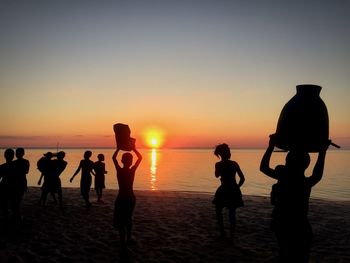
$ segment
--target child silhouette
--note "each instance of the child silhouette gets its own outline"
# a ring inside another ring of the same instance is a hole
[[[312,238],[312,229],[308,219],[308,213],[309,199],[312,187],[316,185],[322,178],[326,154],[330,141],[325,143],[323,149],[318,153],[318,157],[311,176],[305,177],[305,171],[310,163],[310,157],[308,153],[302,150],[294,150],[287,153],[285,165],[277,165],[274,169],[270,167],[270,159],[276,143],[275,135],[271,135],[268,147],[261,161],[260,169],[263,173],[272,178],[279,181],[273,185],[271,195],[271,202],[274,206],[272,214],[272,222],[271,226],[276,235],[279,246],[279,254],[281,262],[308,262]]]
[[[105,175],[107,172],[105,169],[105,164],[104,162],[105,158],[103,154],[98,154],[98,162],[97,160],[94,164],[95,180],[95,190],[98,198],[97,202],[99,202],[103,203],[102,196],[103,189],[105,188]]]
[[[121,160],[123,167],[120,166],[117,159],[117,156],[120,150],[118,147],[112,158],[116,169],[119,188],[118,195],[115,202],[114,215],[114,225],[119,231],[121,244],[122,248],[125,248],[127,243],[129,244],[133,242],[131,235],[132,227],[132,216],[136,201],[136,199],[133,191],[133,187],[135,172],[139,165],[142,159],[141,155],[134,146],[133,150],[137,157],[136,163],[132,166],[133,159],[133,155],[128,152],[123,154]]]
[[[241,193],[240,188],[243,184],[245,180],[245,178],[237,162],[230,160],[231,156],[230,147],[226,144],[219,144],[215,149],[214,154],[222,160],[215,164],[215,175],[218,179],[220,176],[221,184],[216,191],[213,203],[216,207],[216,214],[219,226],[219,229],[222,237],[225,237],[226,235],[224,228],[223,217],[223,208],[229,208],[230,234],[230,238],[233,239],[235,229],[236,219],[236,208],[244,206]],[[235,176],[237,173],[239,177],[239,181],[237,185]]]

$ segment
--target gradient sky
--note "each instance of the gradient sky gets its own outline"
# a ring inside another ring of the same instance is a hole
[[[145,128],[158,127],[165,135],[165,147],[210,147],[221,142],[227,142],[233,147],[265,147],[269,135],[275,131],[277,120],[283,105],[294,95],[296,84],[311,83],[322,85],[321,97],[328,107],[330,122],[330,138],[344,147],[350,147],[350,32],[350,1],[345,0],[285,1],[221,1],[166,0],[152,1],[0,1],[0,122],[0,147],[19,146],[55,146],[57,142],[62,146],[114,146],[112,125],[117,122],[128,123],[132,130],[132,136],[137,138],[138,145],[142,146]]]

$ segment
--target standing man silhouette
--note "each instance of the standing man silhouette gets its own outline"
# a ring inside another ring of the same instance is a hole
[[[17,221],[21,221],[21,204],[25,191],[26,193],[27,187],[27,180],[26,176],[29,172],[30,164],[28,160],[24,159],[25,152],[24,148],[17,148],[16,151],[16,157],[17,159],[13,162],[14,170],[14,176],[15,176],[14,180],[13,191],[14,191],[13,196],[13,204],[15,211],[15,216]]]

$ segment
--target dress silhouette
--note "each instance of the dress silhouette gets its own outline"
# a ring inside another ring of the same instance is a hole
[[[112,158],[116,169],[119,188],[118,195],[115,202],[114,215],[114,225],[119,231],[122,248],[125,248],[126,244],[133,242],[131,234],[132,228],[132,216],[136,201],[136,198],[133,191],[133,187],[135,172],[139,165],[142,159],[141,155],[134,146],[133,150],[137,157],[137,161],[132,166],[133,158],[132,154],[128,152],[123,154],[121,160],[123,167],[118,164],[117,156],[120,151],[118,147]]]
[[[94,162],[90,160],[91,155],[92,157],[92,152],[90,151],[85,151],[84,155],[84,159],[80,161],[80,163],[77,169],[70,180],[70,182],[72,182],[74,178],[79,172],[81,169],[81,177],[80,184],[81,194],[85,202],[87,208],[91,208],[91,203],[89,199],[89,194],[91,186],[92,181],[92,177],[91,174],[95,175],[94,174],[93,170],[94,166]]]
[[[220,177],[221,184],[216,191],[215,196],[213,202],[216,208],[216,214],[218,222],[220,232],[222,237],[225,237],[226,235],[224,228],[223,213],[223,208],[229,208],[230,232],[230,238],[233,239],[234,235],[235,228],[236,222],[236,208],[244,206],[240,187],[244,184],[245,178],[237,162],[230,160],[231,156],[230,147],[226,144],[219,144],[215,149],[214,154],[222,160],[215,164],[215,175],[217,178]],[[239,182],[237,184],[235,175],[237,174],[239,178]]]
[[[273,185],[271,195],[271,202],[274,206],[272,214],[272,222],[271,227],[275,234],[279,245],[279,254],[281,262],[308,262],[312,238],[312,229],[308,219],[308,213],[309,199],[312,187],[316,185],[322,178],[326,153],[330,141],[325,143],[323,148],[318,154],[317,160],[311,176],[307,178],[304,173],[310,163],[310,157],[308,153],[304,151],[291,151],[287,154],[285,164],[276,166],[275,169],[270,168],[270,160],[275,144],[275,137],[271,135],[269,145],[261,161],[260,169],[263,173],[272,178],[277,180],[277,183]]]

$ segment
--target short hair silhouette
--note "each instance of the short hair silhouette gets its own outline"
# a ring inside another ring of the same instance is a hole
[[[5,156],[6,161],[12,161],[14,159],[15,153],[13,149],[7,148],[9,149],[6,149],[4,153],[4,158]]]
[[[63,151],[61,151],[57,153],[57,159],[64,159],[65,155],[65,152]]]
[[[92,152],[88,150],[84,152],[84,158],[87,159],[91,157],[92,156]]]
[[[104,158],[104,154],[98,154],[97,158],[98,158],[99,161],[104,161],[105,157]]]
[[[127,152],[128,153],[124,153],[122,156],[121,162],[125,165],[123,166],[130,167],[133,161],[133,155],[131,153]]]
[[[18,158],[22,158],[24,156],[25,152],[24,148],[17,148],[16,151],[16,157]]]
[[[310,163],[310,156],[307,152],[299,151],[289,151],[286,157],[286,166],[291,167],[298,170],[302,170],[302,171],[306,170]]]

